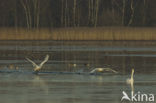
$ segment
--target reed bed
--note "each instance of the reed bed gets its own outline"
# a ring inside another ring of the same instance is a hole
[[[67,28],[49,29],[45,29],[43,28],[38,30],[32,29],[34,30],[29,30],[22,28],[0,28],[0,40],[156,40],[156,28],[145,28],[119,27],[105,27],[93,28],[86,27],[82,28]]]

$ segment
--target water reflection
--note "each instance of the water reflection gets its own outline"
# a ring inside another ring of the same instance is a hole
[[[44,94],[48,94],[49,88],[46,83],[46,81],[45,81],[38,75],[34,75],[33,77],[32,84],[34,85],[31,85],[35,88],[38,88],[40,90],[38,91],[43,91]]]

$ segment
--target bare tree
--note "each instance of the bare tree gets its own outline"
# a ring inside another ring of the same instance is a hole
[[[69,21],[70,23],[69,16],[68,4],[68,0],[62,0],[61,3],[62,3],[62,7],[60,8],[62,8],[61,15],[61,20],[62,26],[66,27],[69,26]]]
[[[92,23],[91,24],[95,27],[97,26],[98,16],[99,8],[99,4],[100,0],[88,0],[88,24]]]
[[[88,0],[88,24],[89,24],[91,16],[91,0]]]
[[[125,18],[126,6],[127,0],[112,0],[112,4],[113,4],[117,7],[120,12],[119,13],[121,12],[120,16],[121,14],[121,25],[124,26],[125,24]]]
[[[38,0],[20,0],[25,12],[26,17],[27,27],[29,29],[33,28],[31,27],[38,28],[39,27],[40,15],[40,1]]]
[[[61,1],[62,8],[60,9],[62,9],[61,12],[61,24],[63,27],[64,23],[64,0]]]
[[[96,0],[96,2],[95,9],[96,7],[95,14],[95,20],[94,27],[98,26],[97,25],[98,16],[99,8],[99,0]]]
[[[15,0],[14,3],[14,26],[17,30],[18,23],[16,22],[18,22],[17,17],[17,0]]]
[[[147,0],[143,0],[143,8],[144,6],[143,10],[144,8],[143,13],[143,25],[147,24],[146,23],[146,16],[147,12],[146,9],[147,11],[148,1]]]
[[[67,27],[68,19],[67,13],[68,11],[68,4],[67,0],[65,2],[65,27]]]
[[[128,25],[129,26],[132,24],[134,17],[135,10],[137,6],[138,2],[138,1],[131,0],[131,7],[130,5],[131,11],[131,16],[129,20]]]
[[[77,0],[74,0],[73,13],[73,24],[75,28],[76,24],[76,10],[77,2],[76,4]]]
[[[77,13],[77,24],[78,28],[80,25],[80,20],[81,10],[79,6]]]
[[[124,27],[125,23],[125,21],[124,23],[125,19],[125,10],[126,4],[126,0],[123,0],[123,4],[122,11],[122,24]]]
[[[91,24],[89,23],[93,24],[94,20],[94,1],[92,0],[88,0],[88,24]]]
[[[91,19],[92,25],[94,22],[94,2],[95,1],[91,0]]]
[[[34,28],[37,28],[38,30],[39,24],[40,15],[39,17],[40,14],[40,1],[38,0],[33,0],[33,4],[34,14]]]
[[[32,25],[31,13],[30,10],[30,4],[29,0],[20,0],[25,12],[26,17],[27,27],[29,29],[31,29]]]
[[[134,16],[134,2],[135,1],[131,0],[131,7],[130,5],[131,9],[131,15],[130,19],[128,23],[128,27],[129,26],[132,24]]]

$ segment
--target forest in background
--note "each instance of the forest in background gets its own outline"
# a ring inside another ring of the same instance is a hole
[[[54,28],[75,27],[94,27],[115,26],[122,26],[143,27],[156,26],[156,0],[0,0],[0,27],[9,27],[34,29],[43,28]]]

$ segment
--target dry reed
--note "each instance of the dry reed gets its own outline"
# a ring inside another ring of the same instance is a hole
[[[15,29],[13,28],[0,28],[0,40],[156,40],[156,29],[154,28],[140,28],[122,27],[105,27],[93,28],[89,28],[85,27],[87,28],[68,28],[50,29],[29,30],[22,28]]]

